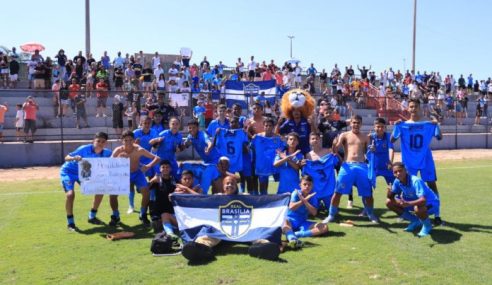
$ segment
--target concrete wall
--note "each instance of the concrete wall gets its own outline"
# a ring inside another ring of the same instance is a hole
[[[8,143],[0,144],[0,168],[6,168],[36,166],[61,165],[63,162],[63,157],[70,152],[74,150],[80,145],[90,143],[89,141],[73,141],[69,142],[64,142],[62,155],[62,147],[61,143],[49,142],[37,142],[33,144],[13,143]],[[453,134],[444,134],[442,141],[433,140],[432,145],[432,149],[482,148],[492,148],[492,134],[467,133],[456,136]],[[178,160],[199,159],[198,155],[190,148],[177,155]],[[113,149],[121,143],[114,141],[110,141],[107,147]],[[400,149],[399,140],[395,145],[395,148],[398,152]]]
[[[53,142],[37,142],[32,144],[16,143],[8,143],[0,144],[0,168],[13,168],[18,167],[41,166],[61,165],[66,154],[71,152],[81,145],[90,143],[90,141],[73,141],[63,143],[63,153],[62,150],[62,144]],[[197,159],[197,155],[191,147],[177,155],[178,160]],[[107,146],[108,148],[113,149],[122,144],[115,141],[110,141]]]

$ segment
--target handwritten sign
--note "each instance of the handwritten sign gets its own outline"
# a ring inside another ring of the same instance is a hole
[[[101,194],[108,195],[129,195],[130,185],[130,162],[128,158],[85,158],[79,162],[79,178],[81,185],[81,190],[82,194],[89,195]]]

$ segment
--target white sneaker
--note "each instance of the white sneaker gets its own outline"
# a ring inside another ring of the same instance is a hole
[[[130,206],[127,211],[127,214],[132,214],[134,212],[134,208]]]
[[[96,114],[96,117],[100,117],[100,114]]]
[[[327,224],[334,221],[335,219],[335,217],[330,215],[328,216],[320,223]]]
[[[350,201],[350,199],[347,203],[347,209],[352,209],[353,207],[353,201]]]
[[[103,114],[103,117],[106,118],[108,116],[105,114]]]

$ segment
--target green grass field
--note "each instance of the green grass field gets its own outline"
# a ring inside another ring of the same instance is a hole
[[[384,208],[385,187],[378,188],[375,194],[376,212],[382,219],[381,225],[375,225],[355,216],[361,209],[343,210],[347,200],[342,200],[342,219],[352,219],[357,225],[352,228],[341,227],[337,224],[330,224],[330,233],[327,237],[305,239],[307,246],[299,251],[288,251],[281,254],[282,262],[271,262],[248,257],[246,245],[220,245],[217,251],[217,260],[206,265],[190,266],[182,256],[153,257],[149,250],[152,233],[138,224],[138,214],[122,215],[124,229],[135,231],[137,235],[135,239],[112,242],[105,239],[105,235],[113,230],[107,226],[94,226],[87,223],[87,213],[91,204],[91,198],[77,194],[75,206],[75,218],[81,233],[67,232],[64,208],[64,196],[57,180],[21,182],[3,182],[0,187],[0,284],[7,284],[192,284],[436,284],[490,284],[492,277],[492,220],[489,207],[492,202],[490,193],[492,182],[492,161],[476,160],[438,163],[438,185],[441,193],[442,215],[447,224],[434,230],[431,237],[420,239],[414,235],[402,231],[405,223],[397,223],[395,215]],[[108,223],[110,212],[106,197],[97,216]],[[126,210],[127,202],[125,198],[120,198],[120,211]],[[361,206],[360,200],[356,199],[355,204]],[[382,186],[383,181],[378,179],[378,185]]]

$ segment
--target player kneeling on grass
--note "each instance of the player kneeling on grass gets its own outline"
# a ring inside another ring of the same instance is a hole
[[[440,203],[439,199],[435,193],[427,186],[421,178],[408,174],[404,165],[400,162],[393,163],[393,172],[396,179],[390,190],[388,188],[388,198],[386,204],[388,208],[398,214],[402,218],[411,222],[404,231],[412,232],[418,228],[422,227],[417,236],[422,237],[429,235],[432,229],[432,225],[429,216],[439,213]],[[411,213],[413,210],[414,214]]]
[[[315,236],[319,236],[328,232],[328,227],[326,223],[316,223],[307,220],[309,215],[315,216],[317,214],[318,202],[315,192],[312,192],[313,185],[313,181],[312,177],[308,175],[304,175],[301,180],[300,185],[300,190],[296,189],[292,193],[286,220],[283,227],[283,231],[286,235],[289,242],[289,246],[294,249],[302,247],[302,243],[299,238]]]
[[[78,162],[85,158],[110,157],[112,152],[108,149],[104,148],[108,139],[108,134],[99,131],[95,136],[92,144],[83,145],[79,147],[74,151],[70,153],[65,157],[65,162],[60,169],[61,182],[66,195],[66,200],[65,205],[67,216],[68,230],[75,231],[76,229],[73,213],[73,207],[75,196],[74,187],[76,182],[80,184],[78,173]],[[101,224],[102,222],[98,219],[96,217],[97,210],[102,200],[103,195],[95,195],[92,208],[89,214],[89,223],[96,224]]]
[[[158,232],[162,230],[169,236],[176,240],[178,239],[174,232],[174,227],[177,227],[177,223],[174,212],[174,209],[170,200],[169,195],[173,193],[190,194],[200,194],[203,192],[199,185],[193,187],[194,181],[193,172],[186,170],[182,172],[180,183],[176,183],[172,174],[172,163],[166,159],[160,162],[160,175],[156,175],[150,182],[150,190],[153,190],[155,194],[155,200],[151,202],[150,206],[154,232]],[[162,229],[159,224],[159,221],[162,225]]]
[[[195,240],[184,245],[182,253],[185,258],[194,263],[205,262],[214,259],[213,247],[217,246],[221,240],[204,235],[202,236],[198,236]],[[260,239],[253,242],[248,251],[251,256],[269,260],[277,260],[280,253],[280,244],[264,239]],[[223,180],[223,184],[224,192],[216,195],[238,195],[237,177],[233,175],[228,175]]]

